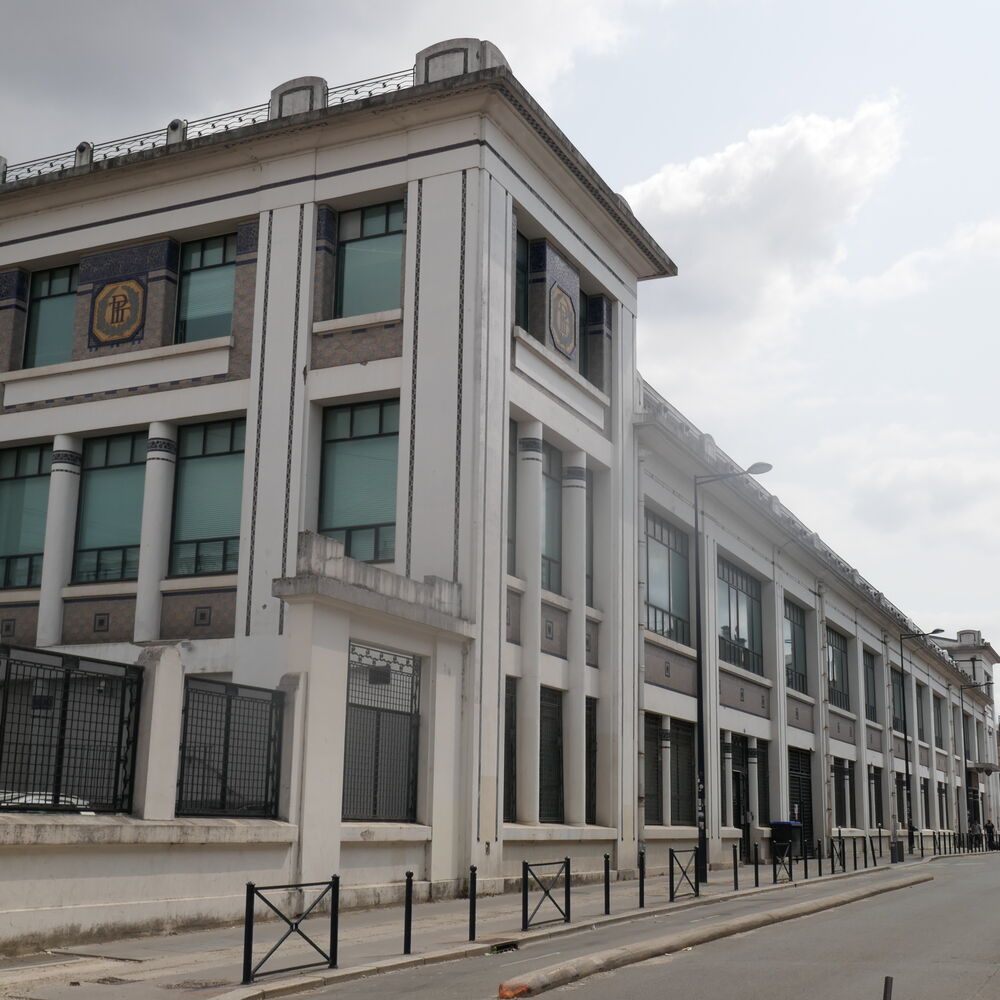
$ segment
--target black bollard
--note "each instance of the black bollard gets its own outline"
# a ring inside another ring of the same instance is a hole
[[[564,923],[571,923],[570,911],[571,903],[571,870],[570,857],[564,858],[565,872],[565,882],[564,889],[565,903],[564,910],[565,914]]]
[[[739,877],[738,854],[738,848],[736,844],[732,845],[733,865],[733,879],[734,891],[739,891]]]
[[[852,837],[853,866],[854,871],[858,871],[857,838]]]
[[[640,850],[638,857],[639,885],[639,908],[644,908],[645,904],[645,886],[646,864],[645,850]]]
[[[670,848],[669,851],[669,902],[673,903],[675,899],[674,859],[675,855],[674,849]]]
[[[819,878],[823,876],[822,849],[822,839],[817,839],[817,851],[818,873]]]
[[[473,943],[476,939],[477,895],[477,865],[470,866],[469,885],[469,941]]]
[[[331,880],[330,940],[329,955],[329,968],[336,968],[338,961],[339,933],[340,889],[340,875],[332,875]]]
[[[808,851],[804,846],[802,855],[803,867],[803,876],[806,881],[809,877],[808,864]]]
[[[529,867],[527,861],[522,861],[522,878],[521,882],[522,898],[522,932],[527,931],[528,927],[528,889]]]
[[[242,985],[248,985],[252,983],[252,961],[254,918],[255,884],[249,881],[246,886],[245,913],[244,938],[243,971]]]
[[[610,855],[606,852],[604,855],[604,915],[610,915]]]
[[[754,843],[754,882],[755,888],[759,888],[760,883],[759,878],[759,843]]]
[[[404,932],[403,955],[411,955],[412,933],[413,878],[413,871],[406,871],[405,876],[404,919]]]

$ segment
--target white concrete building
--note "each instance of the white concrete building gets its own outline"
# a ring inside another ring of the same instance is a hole
[[[29,702],[15,702],[10,664],[40,659],[23,648],[144,666],[135,742],[114,757],[132,792],[110,803],[24,762],[25,727],[0,728],[0,938],[13,948],[75,927],[78,935],[239,915],[243,883],[316,880],[336,871],[358,899],[390,897],[409,868],[424,895],[458,893],[472,863],[488,891],[519,875],[521,861],[570,855],[578,872],[598,871],[603,853],[627,876],[644,848],[651,870],[697,840],[695,607],[702,606],[706,827],[712,865],[727,864],[732,843],[768,845],[770,820],[800,819],[807,840],[905,825],[906,773],[916,829],[965,829],[967,796],[980,819],[997,816],[996,739],[991,688],[981,685],[999,657],[971,631],[947,648],[901,634],[922,632],[762,488],[743,476],[700,488],[701,595],[695,591],[694,479],[739,470],[635,373],[636,284],[676,273],[671,260],[527,93],[491,43],[457,38],[417,53],[415,69],[340,89],[308,76],[277,87],[267,105],[108,144],[7,168],[0,190],[0,620],[9,719],[55,715],[60,700],[34,678]],[[241,693],[208,681],[282,691],[266,721],[243,728],[280,752],[280,768],[260,798],[225,799],[255,775],[220,777],[193,746],[195,691]],[[43,870],[58,892],[24,881]],[[194,773],[213,793],[190,791]]]

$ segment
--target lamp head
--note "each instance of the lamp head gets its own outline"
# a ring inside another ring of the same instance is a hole
[[[753,475],[759,475],[771,471],[773,467],[770,463],[764,462],[756,462],[746,469],[746,473]]]

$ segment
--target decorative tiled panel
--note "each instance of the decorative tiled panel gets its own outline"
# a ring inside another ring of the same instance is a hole
[[[522,595],[516,591],[508,589],[506,604],[506,641],[515,644],[520,644],[521,636],[521,617]]]
[[[134,594],[110,597],[69,599],[64,600],[62,643],[68,644],[132,642],[134,632],[135,602]]]
[[[901,737],[893,736],[893,750],[896,756],[902,758],[905,753],[905,748],[904,741]]]
[[[337,214],[327,206],[317,206],[317,229],[314,261],[315,271],[313,310],[313,321],[318,322],[333,318],[333,307],[336,270],[337,230]]]
[[[237,226],[237,246],[232,327],[233,347],[230,354],[229,374],[233,378],[245,378],[249,376],[252,341],[258,259],[259,222],[255,220]]]
[[[815,731],[814,722],[814,706],[795,698],[790,695],[786,695],[787,707],[787,717],[788,725],[811,733]]]
[[[929,766],[929,752],[927,747],[919,747],[919,763],[924,766]]]
[[[644,675],[646,683],[691,695],[696,695],[696,673],[694,660],[672,650],[668,650],[647,641],[644,647]]]
[[[853,743],[855,739],[855,721],[828,710],[828,725],[830,737],[844,742]]]
[[[0,605],[0,644],[20,645],[33,647],[36,643],[38,611],[38,603],[20,603]]]
[[[235,633],[236,588],[224,589],[198,590],[166,593],[162,595],[160,635],[162,639],[231,638]]]
[[[602,294],[587,297],[586,335],[587,339],[587,371],[582,373],[593,384],[603,391],[610,392],[610,386],[612,349],[612,321],[613,311],[611,301]]]
[[[24,350],[24,337],[26,324],[29,278],[28,272],[21,269],[0,271],[0,373],[20,368]]]
[[[766,687],[730,674],[724,671],[719,672],[719,701],[721,705],[766,718],[770,718],[770,689]]]
[[[579,358],[580,304],[580,285],[578,271],[545,239],[533,241],[529,247],[528,332],[564,357],[576,366]]]
[[[947,772],[947,755],[943,752],[935,751],[936,767],[943,772]]]
[[[866,745],[868,749],[875,751],[881,751],[882,747],[882,732],[879,730],[870,726],[866,726]]]
[[[598,649],[599,633],[600,626],[598,622],[588,620],[586,623],[586,662],[588,666],[599,667],[599,653]]]
[[[566,611],[547,604],[541,603],[541,651],[547,653],[564,658],[567,654],[567,629],[568,615]]]
[[[402,324],[398,321],[354,329],[314,334],[312,340],[312,368],[321,369],[402,356]]]

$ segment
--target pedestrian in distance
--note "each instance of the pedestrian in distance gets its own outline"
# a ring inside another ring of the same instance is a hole
[[[991,818],[986,821],[984,828],[987,841],[987,848],[991,851],[995,849],[996,844],[995,837],[995,826]]]

